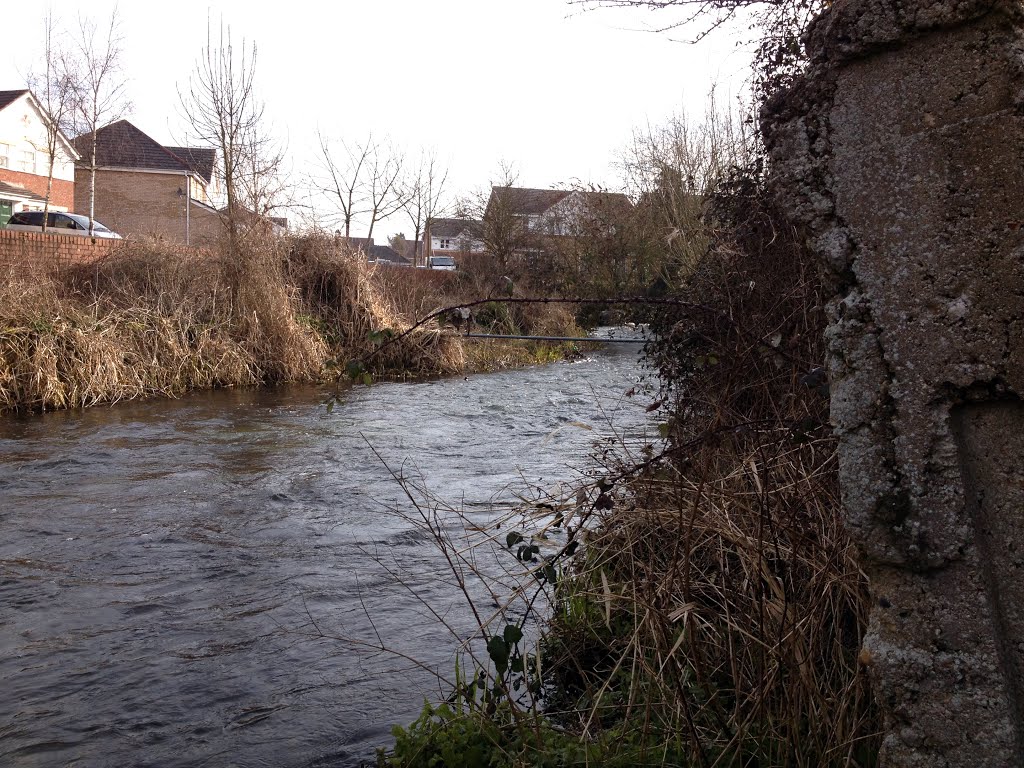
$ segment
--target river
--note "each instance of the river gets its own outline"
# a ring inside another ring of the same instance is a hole
[[[0,766],[271,766],[277,768],[360,765],[391,740],[390,726],[415,718],[425,698],[437,698],[440,686],[424,667],[450,674],[457,640],[430,612],[437,611],[459,633],[472,634],[471,615],[393,472],[401,473],[465,516],[446,518],[449,526],[487,525],[527,487],[548,487],[588,472],[590,447],[598,438],[616,435],[630,445],[654,431],[642,397],[623,397],[639,376],[635,346],[613,345],[580,361],[485,375],[353,388],[328,412],[322,390],[308,387],[200,392],[174,401],[158,400],[0,420]],[[399,654],[373,651],[382,644]]]

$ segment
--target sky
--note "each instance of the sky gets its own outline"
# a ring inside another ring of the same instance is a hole
[[[431,149],[448,168],[447,190],[450,198],[488,188],[504,162],[516,170],[518,186],[557,187],[578,183],[617,188],[616,157],[635,129],[658,124],[676,112],[700,117],[712,85],[719,99],[742,97],[750,56],[735,28],[718,31],[695,46],[651,30],[669,17],[643,9],[585,8],[559,0],[346,0],[313,3],[296,0],[266,4],[249,0],[177,0],[169,12],[156,12],[157,3],[123,0],[117,5],[131,108],[126,118],[161,144],[183,144],[187,137],[179,100],[206,42],[208,22],[216,29],[223,19],[236,45],[242,40],[257,45],[256,82],[270,129],[286,145],[288,176],[297,200],[310,200],[305,191],[319,172],[317,131],[335,141],[388,140],[412,157]],[[26,19],[18,36],[7,36],[0,57],[0,90],[20,88],[42,54],[42,17],[35,27]],[[104,0],[60,0],[52,5],[59,23],[73,34],[82,16],[107,24],[115,4]],[[376,226],[376,241],[401,230],[411,235],[411,225],[398,215]],[[322,219],[331,217],[327,200],[311,200]],[[365,222],[352,233],[365,233]]]

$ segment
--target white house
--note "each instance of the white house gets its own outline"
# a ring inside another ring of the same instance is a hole
[[[427,225],[424,240],[427,245],[426,262],[430,265],[430,257],[435,256],[475,253],[482,253],[485,249],[481,234],[482,228],[481,222],[467,219],[439,218],[430,220]]]
[[[42,210],[45,202],[48,175],[47,130],[50,118],[28,89],[10,91],[0,91],[0,226],[4,226],[12,214],[21,210]],[[67,211],[74,207],[74,188],[75,160],[79,157],[71,142],[59,131],[49,208],[56,211]]]

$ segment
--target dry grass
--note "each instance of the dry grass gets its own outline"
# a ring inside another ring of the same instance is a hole
[[[536,360],[538,354],[490,354],[485,347],[467,355],[462,342],[432,322],[376,353],[386,339],[412,326],[419,317],[469,298],[466,285],[455,276],[424,275],[422,270],[376,268],[338,246],[332,238],[314,237],[247,241],[240,262],[228,264],[219,255],[153,242],[127,242],[100,263],[53,271],[42,268],[0,274],[0,410],[45,410],[92,405],[149,396],[177,396],[190,389],[306,381],[331,381],[344,374],[347,360],[368,359],[367,370],[377,378],[440,375]]]
[[[649,723],[652,732],[676,734],[672,752],[692,765],[873,766],[877,752],[877,722],[867,677],[858,665],[858,652],[868,613],[868,587],[842,520],[836,466],[836,445],[828,424],[827,384],[824,378],[824,300],[832,290],[801,243],[800,233],[787,229],[752,179],[742,177],[717,201],[715,245],[684,287],[683,297],[695,302],[662,319],[661,339],[649,357],[661,380],[668,439],[662,455],[606,469],[605,490],[590,505],[580,528],[584,551],[560,590],[547,659],[549,674],[561,693],[552,702],[563,721],[591,736],[609,722]]]

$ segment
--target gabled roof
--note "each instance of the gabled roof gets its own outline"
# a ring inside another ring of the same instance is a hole
[[[127,120],[120,120],[96,130],[98,167],[181,172],[190,172],[203,178],[208,182],[212,179],[213,167],[216,155],[214,149],[200,148],[170,148],[161,145]],[[88,133],[75,138],[73,143],[83,158],[88,157],[92,134]]]
[[[466,233],[474,236],[478,236],[482,228],[482,221],[469,219],[445,218],[431,219],[430,226],[430,236],[435,237],[454,238]]]
[[[571,193],[571,191],[546,189],[522,188],[503,186],[494,186],[492,191],[488,206],[497,199],[501,199],[503,204],[508,206],[510,212],[516,215],[536,215],[544,212]]]
[[[19,90],[0,91],[0,111],[8,107],[22,97],[27,95],[29,103],[44,122],[52,126],[54,122],[47,112],[28,88]],[[73,142],[69,140],[62,130],[58,126],[57,131],[57,137],[72,158],[77,159]]]
[[[5,108],[25,94],[29,92],[27,89],[19,89],[21,90],[0,91],[0,110]]]
[[[578,195],[590,213],[596,216],[605,216],[625,213],[632,209],[632,203],[625,194],[598,190],[581,190],[571,194]]]
[[[212,180],[216,161],[216,150],[211,148],[195,147],[177,147],[167,146],[166,149],[186,163],[195,173],[199,175],[208,183]]]

